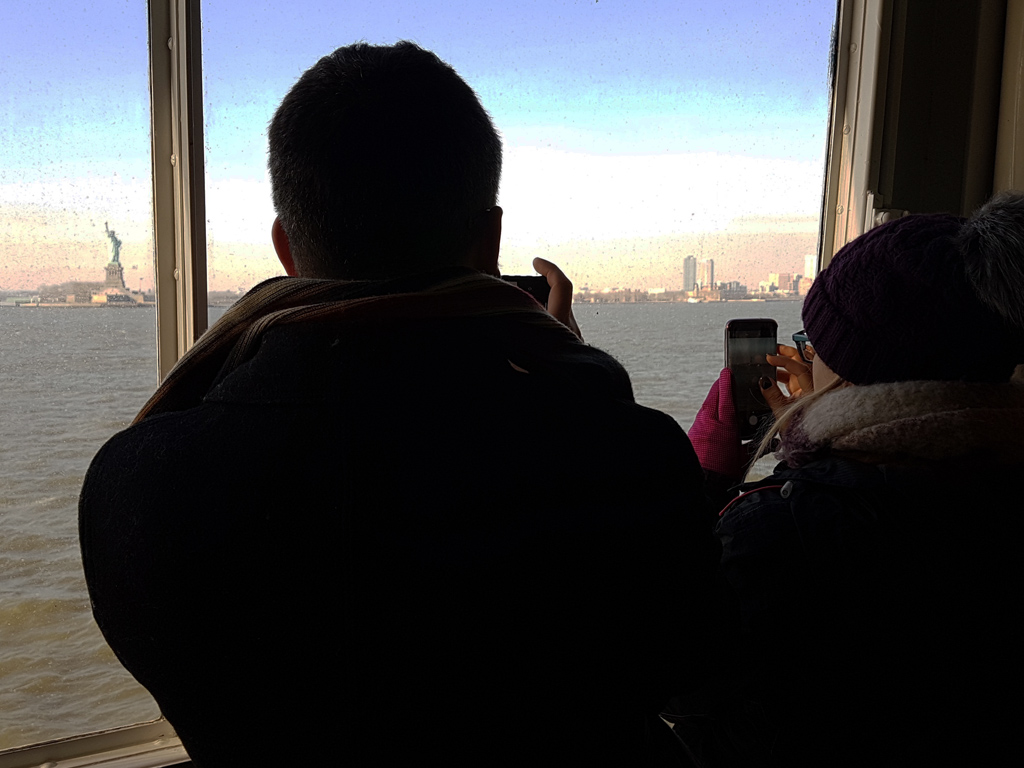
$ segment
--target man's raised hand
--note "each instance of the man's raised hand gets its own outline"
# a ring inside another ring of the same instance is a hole
[[[572,306],[573,284],[557,265],[538,257],[533,260],[533,268],[541,275],[545,277],[550,288],[547,310],[553,317],[567,326],[582,340],[582,334],[572,312]]]

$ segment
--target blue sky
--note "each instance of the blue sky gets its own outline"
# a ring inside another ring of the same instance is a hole
[[[265,173],[265,128],[273,109],[296,78],[321,55],[360,38],[376,44],[410,38],[449,61],[478,92],[506,140],[506,165],[502,194],[509,251],[541,241],[566,241],[583,236],[626,237],[721,229],[738,216],[817,216],[827,114],[827,54],[835,7],[833,0],[805,0],[787,3],[612,0],[522,0],[510,3],[458,0],[451,2],[286,2],[207,0],[203,8],[206,135],[213,264],[223,243],[264,243],[272,215]],[[140,0],[97,0],[84,4],[31,1],[0,4],[0,206],[62,214],[31,217],[0,232],[0,249],[27,236],[92,242],[105,217],[121,223],[128,251],[146,259],[150,145],[145,3]],[[592,212],[574,220],[550,215],[555,210]],[[85,222],[59,224],[77,211]]]
[[[288,87],[319,55],[361,38],[376,44],[408,38],[439,53],[474,87],[506,136],[527,143],[547,143],[583,152],[624,154],[672,151],[724,151],[818,157],[823,126],[814,137],[800,127],[809,115],[819,116],[826,105],[826,56],[834,9],[831,2],[638,2],[634,0],[574,1],[530,0],[516,3],[456,2],[338,3],[334,12],[294,13],[267,3],[252,3],[252,14],[238,14],[234,2],[208,3],[204,12],[206,85],[211,141],[225,147],[227,166],[251,165],[222,124],[237,125],[237,111],[265,120]],[[754,140],[767,124],[791,141],[771,146]],[[735,140],[746,133],[749,145]],[[547,132],[530,131],[539,126],[549,127]]]
[[[776,133],[806,139],[792,148],[776,144],[776,153],[805,154],[818,139],[800,126],[803,117],[820,114],[826,101],[825,58],[833,11],[831,2],[670,2],[539,0],[512,3],[462,2],[347,2],[320,4],[252,2],[210,0],[204,6],[204,59],[209,142],[237,172],[259,167],[243,149],[296,77],[320,55],[358,38],[380,43],[408,37],[440,53],[473,85],[503,131],[514,135],[524,126],[569,126],[558,137],[576,136],[575,148],[594,152],[721,151],[773,154],[766,146],[729,143],[733,136],[763,131],[769,118]],[[126,160],[137,173],[139,161],[148,161],[148,94],[144,5],[136,0],[96,0],[86,4],[5,1],[1,10],[0,76],[4,82],[0,129],[3,140],[0,172],[30,165],[38,175]]]
[[[15,169],[31,169],[31,178],[61,177],[90,171],[96,173],[119,171],[122,175],[149,174],[149,95],[145,3],[120,0],[86,3],[5,2],[0,7],[0,92],[3,98],[0,119],[0,182]]]

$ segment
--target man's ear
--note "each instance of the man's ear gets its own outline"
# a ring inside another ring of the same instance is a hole
[[[481,213],[474,225],[474,236],[467,255],[467,265],[481,272],[496,276],[501,275],[498,269],[503,209],[497,205]]]
[[[288,237],[279,218],[275,218],[272,227],[271,235],[273,244],[278,257],[287,275],[292,276],[297,275]]]

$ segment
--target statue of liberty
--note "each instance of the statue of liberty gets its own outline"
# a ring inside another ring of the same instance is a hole
[[[116,235],[116,231],[108,229],[107,222],[105,222],[105,230],[107,235],[110,240],[111,250],[111,262],[119,264],[119,255],[122,242]]]

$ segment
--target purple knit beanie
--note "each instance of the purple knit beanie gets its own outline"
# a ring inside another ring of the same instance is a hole
[[[812,284],[801,312],[810,342],[825,364],[842,378],[854,384],[922,380],[1008,381],[1017,363],[1024,361],[1020,334],[999,312],[982,301],[967,263],[963,219],[944,214],[906,216],[881,225],[846,245]],[[1018,263],[1024,263],[1024,252],[1019,253]]]

